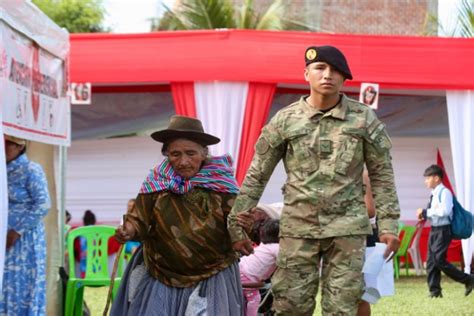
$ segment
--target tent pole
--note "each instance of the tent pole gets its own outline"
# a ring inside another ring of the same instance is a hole
[[[59,146],[59,154],[58,165],[59,169],[58,178],[58,185],[59,193],[57,197],[58,201],[58,229],[59,251],[59,258],[61,258],[60,265],[61,267],[65,267],[66,264],[65,259],[65,217],[66,205],[65,201],[66,189],[66,172],[67,150],[67,146]],[[61,286],[57,296],[58,300],[59,310],[64,310],[63,306],[65,294]]]

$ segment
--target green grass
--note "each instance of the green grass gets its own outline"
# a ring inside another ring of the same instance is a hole
[[[474,315],[474,293],[467,297],[464,296],[464,285],[455,282],[443,275],[442,281],[443,293],[444,297],[441,299],[434,299],[428,298],[428,291],[426,281],[426,276],[416,277],[409,277],[401,276],[401,278],[395,281],[396,295],[392,297],[384,297],[376,304],[372,306],[372,315],[414,315],[418,316],[429,315],[447,315],[451,316]],[[107,288],[87,288],[85,292],[85,299],[93,315],[102,315],[105,305],[107,292]],[[321,315],[319,303],[320,298],[318,297],[318,304],[314,315]]]

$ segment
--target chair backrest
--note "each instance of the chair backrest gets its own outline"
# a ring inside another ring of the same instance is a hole
[[[86,242],[86,265],[85,278],[90,279],[98,279],[109,278],[108,263],[108,239],[115,235],[115,227],[103,225],[93,225],[89,226],[79,227],[70,231],[69,234],[67,244],[69,256],[69,272],[72,278],[75,274],[75,267],[74,240],[77,238],[84,238]]]
[[[410,245],[412,239],[416,230],[416,226],[403,226],[400,231],[399,236],[401,236],[401,241],[399,249],[397,253],[398,256],[405,256]]]

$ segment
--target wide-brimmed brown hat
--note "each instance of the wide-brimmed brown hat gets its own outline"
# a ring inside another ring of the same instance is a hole
[[[4,139],[8,141],[16,144],[21,146],[26,145],[27,141],[24,139],[13,136],[7,135],[5,133],[4,138]]]
[[[163,130],[157,131],[151,134],[151,136],[154,140],[159,142],[166,143],[172,140],[182,138],[191,140],[197,142],[202,145],[211,145],[216,144],[220,142],[219,138],[209,134],[205,133],[201,121],[197,119],[184,116],[176,115],[171,117],[170,122],[168,128]]]

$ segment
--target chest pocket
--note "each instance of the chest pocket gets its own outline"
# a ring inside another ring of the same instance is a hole
[[[362,132],[357,129],[343,129],[338,146],[336,161],[335,172],[336,172],[342,175],[346,175],[354,161],[358,159],[362,159]]]
[[[312,141],[311,142],[312,136],[311,138],[312,133],[310,129],[306,128],[301,128],[295,130],[289,131],[285,136],[285,140],[287,145],[286,152],[286,163],[289,168],[293,170],[299,170],[305,172],[310,172],[316,170],[318,165],[316,157],[315,156]]]

